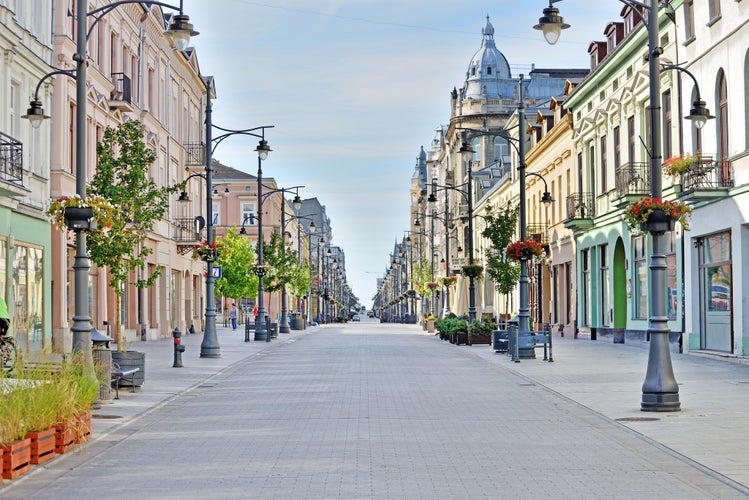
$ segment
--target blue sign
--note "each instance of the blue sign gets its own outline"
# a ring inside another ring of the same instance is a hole
[[[214,279],[217,279],[222,278],[222,267],[219,265],[212,267],[212,275]]]

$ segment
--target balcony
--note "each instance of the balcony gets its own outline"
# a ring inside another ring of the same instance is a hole
[[[548,246],[549,242],[548,231],[548,226],[545,224],[527,224],[527,237],[532,240],[545,246]]]
[[[712,156],[698,155],[695,162],[681,178],[682,190],[680,197],[686,201],[692,200],[695,201],[727,196],[730,188],[734,187],[733,169],[732,164],[729,160],[714,160]]]
[[[205,166],[205,144],[201,142],[197,143],[184,143],[185,153],[185,166],[188,167]]]
[[[10,136],[0,132],[0,195],[9,197],[23,195],[28,191],[22,184],[23,180],[23,144]]]
[[[651,183],[648,163],[630,162],[615,169],[616,187],[616,191],[620,206],[637,200],[644,196],[649,196]]]
[[[189,252],[201,241],[206,238],[204,228],[205,225],[203,217],[179,217],[172,220],[172,238],[177,244],[178,253],[185,254]]]
[[[585,192],[570,194],[566,199],[566,211],[567,217],[563,225],[567,228],[575,230],[585,230],[592,227],[595,214],[595,197],[593,193]]]
[[[132,92],[131,81],[129,77],[123,73],[112,73],[112,81],[114,86],[109,103],[110,109],[118,109],[124,112],[132,112],[134,108],[132,104]]]

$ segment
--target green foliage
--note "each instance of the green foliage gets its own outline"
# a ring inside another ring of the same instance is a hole
[[[490,319],[486,318],[483,318],[479,320],[474,320],[468,327],[468,331],[473,335],[490,336],[496,328],[496,324]]]
[[[505,295],[506,309],[510,294],[518,283],[520,276],[520,263],[507,258],[504,250],[513,240],[516,231],[519,212],[519,205],[514,206],[509,203],[501,208],[495,214],[492,206],[487,207],[486,214],[481,216],[486,222],[486,227],[480,234],[491,241],[491,247],[487,250],[486,259],[486,266],[487,272],[494,282],[497,290],[500,294]]]
[[[468,328],[467,321],[458,318],[444,317],[439,320],[435,323],[435,327],[440,333],[447,334],[458,334],[462,333],[464,334],[468,332]]]
[[[88,233],[88,248],[91,260],[100,266],[106,266],[111,276],[110,287],[119,295],[123,294],[120,284],[129,282],[138,287],[149,287],[154,283],[160,272],[158,268],[148,277],[129,281],[134,270],[146,268],[146,257],[152,253],[152,249],[142,243],[157,222],[166,215],[168,207],[168,196],[176,191],[179,187],[158,187],[149,175],[149,168],[156,159],[156,153],[147,147],[143,140],[144,133],[139,121],[131,120],[120,125],[115,129],[107,127],[101,142],[97,144],[98,163],[96,172],[88,187],[89,193],[101,196],[118,208],[117,216],[113,218],[109,227],[101,227]]]
[[[222,265],[222,277],[215,281],[215,290],[218,295],[234,298],[236,300],[246,297],[253,298],[257,296],[258,278],[253,269],[256,258],[253,244],[250,240],[241,236],[231,229],[218,243],[220,256],[217,264]]]
[[[461,274],[469,278],[472,277],[477,280],[481,280],[483,271],[483,266],[476,264],[467,264],[462,266],[461,270]]]
[[[291,282],[295,268],[299,266],[296,257],[293,253],[285,249],[284,239],[279,232],[272,232],[270,242],[263,242],[263,265],[265,272],[263,283],[266,291],[271,292],[278,291]]]
[[[297,262],[295,266],[292,270],[289,284],[290,292],[296,297],[301,297],[307,294],[310,289],[312,281],[311,268],[309,265],[302,265]]]
[[[431,281],[433,272],[432,267],[428,260],[425,257],[421,262],[415,265],[412,272],[411,281],[414,288],[418,292],[421,297],[430,297],[433,292],[425,284]]]

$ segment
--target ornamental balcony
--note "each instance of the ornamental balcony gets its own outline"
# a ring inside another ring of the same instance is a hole
[[[123,73],[112,73],[112,81],[114,86],[109,103],[109,107],[112,109],[118,109],[124,112],[132,112],[134,108],[132,104],[132,90],[130,77]]]
[[[527,227],[526,232],[528,239],[532,239],[532,240],[545,246],[548,246],[549,242],[548,229],[548,224],[528,224]]]
[[[634,162],[630,162],[615,168],[616,192],[618,199],[618,205],[625,205],[638,200],[643,197],[650,195],[651,187],[649,167],[649,163]]]
[[[696,160],[681,177],[682,190],[680,197],[686,201],[695,201],[728,196],[728,190],[734,186],[733,165],[728,159],[716,160],[712,156],[700,154],[696,156]]]
[[[566,211],[567,217],[564,222],[564,227],[575,230],[585,230],[593,226],[593,219],[595,216],[595,198],[594,193],[584,192],[570,194],[566,199]]]
[[[206,238],[204,221],[202,217],[177,217],[172,220],[172,240],[176,242],[178,253],[185,254],[192,251],[195,246]]]
[[[0,195],[9,197],[25,195],[29,191],[23,185],[23,147],[21,142],[6,134],[0,132]]]

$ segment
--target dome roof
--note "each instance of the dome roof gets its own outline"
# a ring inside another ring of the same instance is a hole
[[[511,79],[510,67],[505,57],[496,47],[494,40],[494,28],[487,15],[485,24],[481,31],[483,37],[480,49],[476,52],[470,61],[466,77],[464,98],[477,98],[481,97],[496,98],[501,96],[501,80]]]

